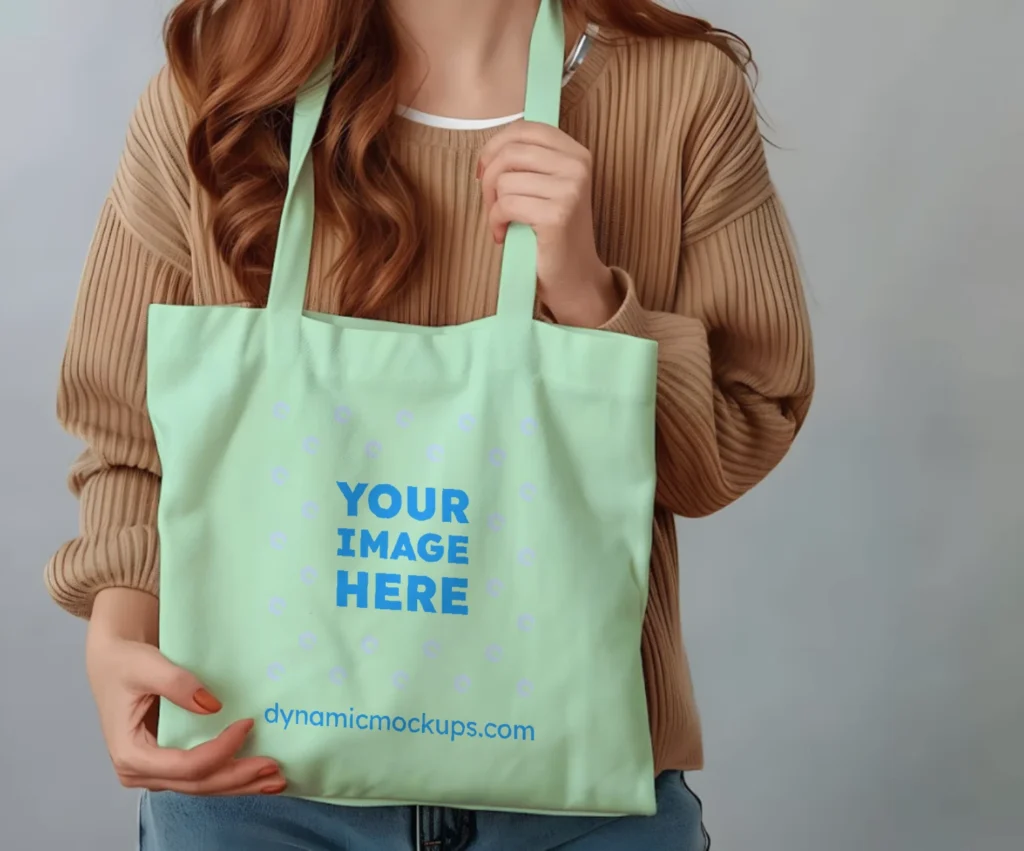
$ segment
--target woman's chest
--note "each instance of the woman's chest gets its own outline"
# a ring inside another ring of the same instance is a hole
[[[476,177],[478,147],[403,146],[396,151],[397,162],[415,195],[413,224],[421,238],[422,255],[410,274],[393,291],[376,317],[390,321],[433,326],[460,324],[492,314],[496,308],[503,249],[492,236],[481,186]],[[592,152],[592,224],[597,253],[607,265],[621,267],[633,275],[642,301],[662,302],[666,294],[657,291],[677,279],[681,225],[678,159],[662,138],[642,156],[610,143],[604,134],[589,133],[586,125],[565,128]],[[337,313],[347,288],[371,286],[372,281],[356,280],[346,273],[346,253],[351,249],[342,231],[318,217],[314,232],[306,305],[313,312]],[[195,297],[199,304],[245,303],[246,296],[217,257],[211,240],[201,238],[203,249],[196,254]]]
[[[464,323],[492,313],[495,309],[503,248],[494,241],[487,223],[487,212],[476,177],[476,152],[421,148],[398,151],[399,164],[414,195],[412,226],[420,242],[422,254],[409,275],[385,302],[378,319],[434,326]],[[368,282],[345,279],[343,258],[350,249],[342,233],[319,221],[314,233],[314,247],[307,296],[309,310],[337,312],[342,288],[366,286]]]

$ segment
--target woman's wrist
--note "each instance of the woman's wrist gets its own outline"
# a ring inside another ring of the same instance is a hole
[[[614,274],[610,268],[602,265],[589,274],[584,284],[580,285],[569,301],[551,310],[557,322],[562,325],[581,328],[599,328],[612,319],[621,306],[622,298],[615,283]]]
[[[95,597],[89,624],[90,638],[113,638],[140,642],[153,645],[158,645],[159,609],[157,598],[148,592],[129,588],[113,587],[100,590]]]

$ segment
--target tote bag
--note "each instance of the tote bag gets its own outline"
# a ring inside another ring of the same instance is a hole
[[[423,327],[304,313],[314,213],[311,149],[329,83],[323,73],[304,88],[295,106],[290,176],[266,309],[153,305],[148,318],[148,404],[163,470],[158,526],[161,544],[160,647],[173,662],[193,671],[225,703],[222,713],[202,718],[163,701],[157,741],[164,746],[190,748],[216,735],[231,719],[256,719],[247,751],[278,759],[294,796],[351,805],[421,804],[545,813],[642,814],[654,812],[654,775],[640,649],[647,594],[655,480],[654,422],[656,343],[608,332],[576,330],[534,320],[537,242],[531,229],[516,225],[507,236],[496,315],[454,327]],[[543,0],[532,41],[526,110],[528,119],[557,124],[564,39],[560,3]]]

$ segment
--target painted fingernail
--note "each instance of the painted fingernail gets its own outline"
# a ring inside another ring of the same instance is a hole
[[[214,713],[219,712],[222,708],[222,703],[205,689],[201,688],[193,694],[193,700],[196,705],[205,712]]]
[[[261,789],[261,794],[268,795],[274,795],[279,794],[284,791],[287,786],[286,782],[278,782],[280,783],[269,784]]]
[[[263,769],[257,774],[257,778],[264,778],[272,776],[278,773],[279,767],[271,765],[273,766],[268,766]]]

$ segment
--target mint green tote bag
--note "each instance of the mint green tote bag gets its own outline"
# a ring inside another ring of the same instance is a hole
[[[162,746],[190,748],[218,734],[231,719],[255,718],[248,750],[280,760],[292,796],[347,805],[417,804],[558,814],[651,814],[655,810],[653,765],[640,650],[648,583],[655,480],[656,343],[608,332],[576,330],[534,320],[537,242],[531,229],[516,225],[507,236],[496,315],[455,327],[422,327],[303,313],[313,228],[312,143],[327,93],[327,75],[321,74],[301,91],[295,110],[290,179],[266,309],[152,305],[148,321],[148,403],[163,469],[158,526],[161,544],[160,646],[172,661],[193,671],[225,704],[221,714],[203,718],[162,702],[158,738]],[[531,46],[527,118],[557,125],[564,38],[560,3],[543,0]]]

